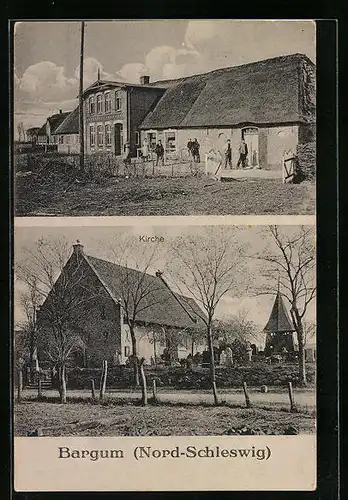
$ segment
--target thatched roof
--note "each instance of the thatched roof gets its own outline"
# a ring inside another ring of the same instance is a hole
[[[38,132],[38,136],[46,136],[46,123],[44,124],[40,127]]]
[[[220,69],[207,73],[170,81],[156,82],[152,84],[168,88],[155,107],[145,118],[139,128],[145,129],[233,126],[248,124],[260,124],[289,123],[305,121],[311,121],[312,117],[307,115],[301,108],[303,90],[300,88],[303,82],[301,69],[303,65],[314,68],[313,63],[305,56],[301,54],[293,54],[233,67]]]
[[[195,328],[203,325],[203,321],[199,318],[204,314],[193,299],[174,293],[159,276],[155,276],[148,274],[143,275],[140,271],[124,267],[111,262],[83,254],[86,259],[108,290],[111,296],[116,300],[122,297],[122,289],[123,293],[127,282],[132,290],[141,283],[141,290],[146,291],[146,296],[142,299],[136,319],[139,322],[181,328]]]
[[[59,125],[56,129],[54,133],[57,134],[78,134],[79,132],[79,105],[78,107],[66,116],[65,118]]]
[[[279,291],[278,292],[272,309],[270,317],[267,324],[264,329],[265,332],[275,333],[286,332],[293,332],[294,328],[291,322],[285,307],[283,299]]]
[[[51,133],[55,133],[56,130],[59,126],[71,112],[60,112],[60,113],[52,115],[53,116],[48,117],[47,121],[49,122],[50,126]]]

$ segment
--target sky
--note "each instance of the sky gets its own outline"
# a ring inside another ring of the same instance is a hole
[[[15,264],[24,259],[23,247],[32,248],[37,240],[42,237],[46,239],[65,238],[71,246],[78,240],[84,245],[85,254],[112,261],[113,257],[109,247],[112,240],[117,241],[124,233],[134,238],[138,258],[150,248],[152,243],[143,243],[139,241],[139,235],[156,236],[163,236],[164,242],[159,244],[158,251],[158,258],[149,271],[153,274],[159,269],[164,272],[164,277],[176,292],[175,283],[170,276],[167,263],[168,257],[167,250],[172,243],[173,238],[187,234],[198,235],[205,231],[205,226],[171,226],[170,228],[162,226],[142,226],[138,225],[119,227],[121,226],[93,226],[52,227],[15,227]],[[221,318],[233,316],[243,311],[247,312],[248,318],[255,322],[261,331],[267,323],[275,296],[265,295],[255,296],[253,286],[257,285],[257,271],[259,263],[254,259],[246,259],[246,279],[251,282],[251,289],[246,293],[237,289],[232,290],[225,295],[219,304],[216,311],[216,317]],[[261,226],[238,226],[238,241],[249,245],[248,254],[252,255],[256,249],[260,251],[270,244],[270,239],[265,237]],[[14,317],[16,325],[25,319],[19,304],[20,294],[26,291],[25,284],[15,279],[15,312]],[[305,320],[315,322],[315,302],[312,302]],[[283,226],[282,229],[289,235],[298,230],[298,226]],[[223,226],[224,231],[234,230],[229,226]],[[135,267],[130,260],[128,266]],[[288,302],[286,305],[289,310]]]
[[[96,81],[98,68],[101,72],[101,78],[138,83],[141,75],[149,75],[152,81],[177,78],[210,71],[219,68],[233,66],[292,53],[304,53],[315,63],[315,22],[307,20],[298,21],[206,20],[139,20],[135,21],[87,21],[85,30],[84,87]],[[14,118],[15,134],[18,122],[23,122],[25,129],[43,124],[48,116],[61,110],[70,111],[77,105],[80,39],[80,22],[16,22],[14,33]]]

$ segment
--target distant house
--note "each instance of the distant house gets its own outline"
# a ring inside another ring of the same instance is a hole
[[[39,129],[38,136],[38,144],[49,144],[49,145],[58,143],[58,137],[55,133],[58,127],[71,112],[64,112],[60,109],[59,113],[49,116],[43,126]]]
[[[283,151],[291,149],[294,153],[298,144],[315,140],[315,66],[306,55],[294,54],[237,66],[219,69],[211,72],[174,80],[160,81],[153,83],[159,87],[167,88],[153,109],[149,110],[139,127],[142,140],[146,137],[152,143],[162,140],[167,157],[183,157],[187,154],[187,144],[190,138],[196,138],[200,144],[201,157],[212,151],[222,151],[227,139],[231,140],[232,156],[232,164],[236,165],[239,156],[238,147],[243,137],[248,145],[248,162],[249,166],[273,169],[280,167]]]
[[[37,144],[40,145],[44,145],[48,144],[48,141],[46,131],[46,121],[39,129],[37,139]]]
[[[58,144],[58,152],[67,153],[77,153],[80,151],[79,130],[79,105],[75,110],[68,114],[64,119],[58,126],[52,134],[54,143]]]
[[[67,320],[72,330],[82,338],[84,343],[84,354],[76,356],[75,363],[80,366],[99,366],[104,358],[113,365],[125,364],[132,353],[132,345],[129,327],[125,319],[125,313],[120,302],[121,288],[127,283],[137,283],[147,291],[143,300],[136,319],[135,332],[138,343],[138,355],[144,357],[147,361],[159,359],[165,348],[174,361],[191,353],[195,354],[198,349],[204,351],[204,346],[194,345],[190,333],[198,328],[202,328],[204,324],[200,318],[203,313],[193,299],[174,293],[164,280],[160,272],[154,276],[120,266],[108,261],[86,255],[81,244],[77,243],[73,247],[73,251],[61,274],[37,314],[38,328],[44,341],[38,348],[39,360],[45,360],[47,355],[46,351],[52,331],[52,319],[54,315],[54,304],[62,286],[71,290],[73,299],[65,298],[68,302],[75,300],[73,309]]]
[[[148,112],[152,109],[166,89],[149,84],[149,77],[143,76],[138,84],[102,80],[98,80],[85,90],[83,95],[84,101],[85,147],[87,154],[105,152],[112,153],[117,156],[122,156],[128,141],[131,155],[136,157],[140,144],[139,126]]]

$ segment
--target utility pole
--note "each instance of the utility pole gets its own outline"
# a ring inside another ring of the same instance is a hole
[[[79,123],[80,145],[80,174],[84,173],[84,133],[83,110],[83,73],[84,51],[84,40],[85,22],[81,22],[81,35],[80,58],[80,71],[79,94]]]

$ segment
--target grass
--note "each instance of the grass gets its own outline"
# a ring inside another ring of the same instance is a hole
[[[77,401],[63,405],[57,402],[25,400],[19,403],[15,403],[15,435],[24,436],[38,428],[42,429],[42,436],[105,436],[188,435],[217,435],[241,433],[258,434],[286,434],[289,427],[296,429],[296,433],[315,433],[315,413],[302,411],[291,412],[285,408],[279,407],[266,408],[260,407],[247,408],[238,406],[220,404],[220,406],[179,404],[150,404],[146,407],[142,407],[137,403],[123,401],[118,404],[99,404],[88,401]]]
[[[56,216],[108,216],[171,215],[200,215],[297,214],[315,214],[315,184],[307,181],[300,184],[282,184],[279,179],[242,180],[222,183],[205,178],[188,177],[184,178],[109,178],[99,182],[91,181],[82,183],[58,178],[40,182],[29,176],[16,178],[16,202],[15,211],[17,216],[35,216],[39,215]]]

